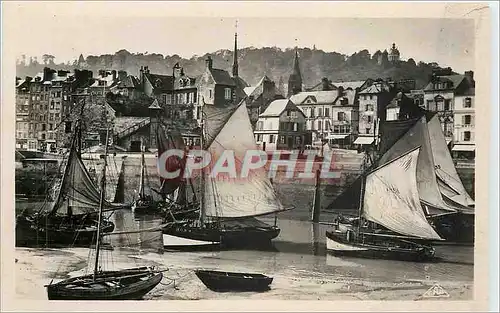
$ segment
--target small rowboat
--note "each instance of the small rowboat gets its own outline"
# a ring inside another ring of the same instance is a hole
[[[195,272],[197,276],[210,290],[219,292],[230,291],[265,291],[270,289],[270,285],[274,279],[263,274],[253,273],[241,273],[207,270],[196,270]]]

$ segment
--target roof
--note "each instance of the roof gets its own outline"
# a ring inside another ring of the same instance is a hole
[[[226,70],[211,68],[210,71],[214,80],[216,84],[231,86],[236,86],[235,82]]]
[[[114,120],[114,130],[115,134],[123,131],[131,127],[144,121],[145,120],[149,120],[149,117],[140,117],[127,116],[123,117],[116,117]]]
[[[165,92],[172,91],[173,87],[174,80],[173,76],[163,75],[157,74],[145,73],[144,75],[146,79],[150,82],[153,87],[154,93],[160,94]]]
[[[334,105],[342,105],[342,101],[340,100],[347,99],[347,104],[344,105],[347,106],[353,106],[355,102],[356,94],[357,93],[353,90],[348,90],[343,92],[345,93],[334,101]]]
[[[137,88],[139,85],[137,78],[131,75],[129,75],[123,80],[119,81],[119,82],[117,85],[118,88]]]
[[[437,82],[451,82],[452,84],[451,88],[446,88],[455,90],[462,82],[465,78],[465,75],[456,75],[436,76],[435,75],[434,80],[429,82],[424,89],[426,91],[435,90],[434,85]]]
[[[280,100],[275,100],[269,104],[269,105],[264,112],[259,115],[259,117],[263,117],[268,116],[268,117],[275,116],[279,116],[284,111],[287,106],[291,101],[292,100],[286,99],[278,99]]]
[[[245,86],[244,91],[247,96],[250,96],[254,91],[257,87],[258,86],[251,86],[250,87],[246,87]]]
[[[365,84],[366,81],[351,81],[347,82],[331,82],[332,85],[338,88],[338,87],[342,87],[344,90],[350,88],[354,90],[361,87]]]
[[[242,89],[243,89],[250,86],[249,85],[245,80],[244,81],[241,77],[237,76],[232,78],[235,83],[236,86]]]
[[[335,90],[331,90],[329,91],[317,91],[301,92],[290,97],[290,99],[293,103],[297,105],[301,104],[305,104],[304,102],[308,99],[312,100],[314,104],[327,104],[334,103],[339,93]]]
[[[389,87],[387,84],[383,83],[379,83],[375,82],[370,86],[361,91],[360,90],[360,94],[377,94],[381,93],[385,91],[389,91]]]
[[[160,105],[159,104],[157,99],[154,99],[154,100],[150,106],[147,108],[152,109],[161,109]]]

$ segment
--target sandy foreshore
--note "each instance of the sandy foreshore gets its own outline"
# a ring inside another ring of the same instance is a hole
[[[379,281],[354,277],[333,273],[322,273],[311,270],[295,270],[291,268],[283,268],[274,272],[264,269],[260,270],[274,277],[271,291],[261,293],[218,293],[208,290],[195,275],[193,270],[207,264],[203,254],[162,254],[150,253],[139,255],[134,251],[121,250],[109,251],[103,250],[105,258],[112,253],[113,258],[104,264],[105,268],[116,269],[145,265],[153,265],[168,269],[163,280],[145,299],[165,300],[234,299],[313,300],[442,300],[473,300],[473,281],[437,281],[425,280]],[[18,299],[42,300],[47,299],[45,287],[53,278],[55,281],[92,271],[93,264],[88,265],[89,249],[46,249],[16,248],[15,255],[16,295]],[[217,260],[228,270],[254,271],[259,269],[252,265],[251,259],[245,262],[227,260]],[[437,282],[447,293],[449,297],[431,298],[423,296]]]

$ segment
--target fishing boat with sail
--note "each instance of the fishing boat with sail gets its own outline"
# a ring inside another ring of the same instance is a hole
[[[151,267],[140,267],[111,271],[103,271],[100,267],[100,252],[103,233],[103,209],[105,201],[106,168],[107,164],[106,158],[108,151],[108,139],[109,131],[107,129],[105,154],[103,172],[101,182],[97,229],[97,233],[95,237],[95,257],[94,270],[92,274],[74,277],[54,283],[51,281],[46,287],[49,300],[137,300],[141,299],[161,282],[163,275],[162,271]]]
[[[388,162],[377,167],[362,175],[359,215],[357,226],[352,225],[346,229],[335,228],[335,230],[326,232],[326,239],[327,251],[334,254],[360,257],[393,259],[417,261],[432,259],[436,252],[428,241],[442,240],[429,223],[421,209],[418,194],[416,174],[418,157],[422,150],[418,147]]]
[[[206,175],[214,170],[218,159],[227,151],[231,151],[234,155],[236,166],[241,168],[241,161],[244,160],[246,151],[258,149],[254,137],[247,109],[243,100],[239,105],[229,108],[219,108],[212,105],[202,105],[202,120],[201,147],[211,153],[211,159],[209,165],[200,171],[199,197],[200,201],[199,216],[195,219],[188,219],[175,222],[163,228],[163,244],[166,249],[201,249],[222,248],[257,247],[270,246],[271,240],[279,236],[280,230],[276,224],[277,213],[287,210],[281,204],[264,168],[252,170],[247,178],[231,178],[221,172],[216,175]],[[271,215],[275,215],[275,225],[270,225],[259,220],[255,217]]]
[[[144,146],[141,149],[141,167],[139,189],[138,194],[138,198],[133,202],[132,207],[134,214],[145,214],[150,213],[157,210],[157,205],[153,199],[152,195],[146,194],[145,188],[146,176],[146,169],[144,151]]]
[[[37,212],[29,214],[24,210],[16,219],[16,246],[22,246],[37,245],[43,243],[47,246],[64,245],[86,245],[91,243],[97,232],[97,211],[99,207],[99,191],[91,177],[81,158],[81,118],[77,121],[72,138],[68,156],[60,184],[57,188],[57,195],[48,211],[48,199]],[[114,231],[114,223],[107,218],[102,218],[101,223],[101,232],[105,233]],[[122,205],[111,203],[105,200],[103,204],[103,211],[107,212],[122,208]]]
[[[474,243],[474,201],[467,192],[456,170],[443,133],[438,115],[430,112],[423,112],[423,114],[408,120],[388,121],[380,124],[380,143],[377,150],[379,156],[367,170],[371,170],[382,164],[386,163],[397,158],[410,149],[420,146],[421,150],[419,155],[416,175],[418,192],[422,211],[440,236],[446,240],[445,242]],[[359,204],[362,177],[358,177],[347,190],[331,203],[329,209],[356,210]],[[434,243],[443,243],[442,240]]]

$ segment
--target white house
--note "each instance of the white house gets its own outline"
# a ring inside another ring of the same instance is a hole
[[[254,133],[257,142],[263,150],[302,149],[305,145],[307,133],[305,127],[305,115],[293,102],[288,99],[280,99],[271,102],[264,112],[260,114],[256,126]]]

